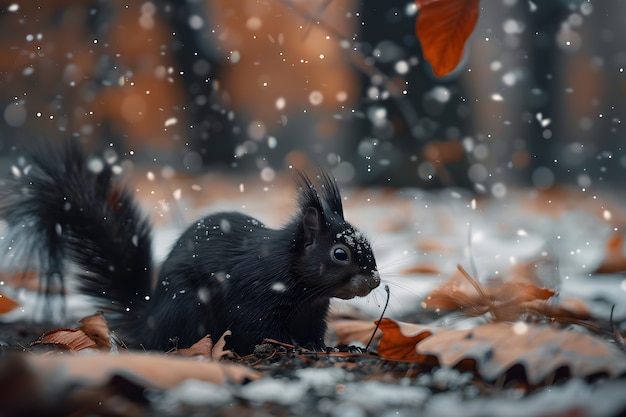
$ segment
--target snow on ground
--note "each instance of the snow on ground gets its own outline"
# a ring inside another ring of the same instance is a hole
[[[599,215],[609,198],[598,198],[597,207],[582,204],[551,210],[537,209],[539,198],[535,192],[512,192],[502,199],[476,199],[456,191],[446,190],[435,192],[407,189],[390,192],[383,190],[348,190],[344,192],[346,218],[364,232],[372,241],[381,275],[392,291],[387,317],[400,317],[418,310],[422,298],[451,275],[459,264],[483,281],[496,276],[505,279],[508,269],[513,265],[537,259],[547,260],[540,274],[546,286],[558,290],[561,297],[570,296],[584,299],[594,315],[607,319],[611,305],[615,304],[615,317],[622,321],[626,315],[626,280],[621,273],[600,275],[593,272],[605,260],[607,239],[614,232],[624,233],[620,226]],[[154,409],[173,414],[183,407],[225,407],[243,399],[254,406],[270,402],[296,412],[336,416],[411,415],[418,409],[422,415],[511,416],[560,414],[610,416],[626,409],[626,380],[608,380],[590,384],[575,377],[562,385],[546,387],[528,395],[514,389],[504,389],[493,397],[473,396],[470,388],[454,390],[466,384],[468,378],[456,370],[444,367],[403,384],[378,381],[356,380],[344,369],[328,367],[320,369],[306,368],[296,370],[290,377],[267,376],[244,385],[229,384],[221,386],[206,382],[190,380],[169,391],[156,391],[149,397]],[[251,187],[227,203],[218,199],[200,205],[197,200],[181,198],[176,203],[185,220],[156,222],[154,243],[155,259],[162,260],[186,223],[203,214],[224,209],[240,209],[276,227],[288,218],[295,203],[292,189],[283,184],[266,199]],[[387,297],[382,285],[368,297],[334,303],[339,312],[356,307],[365,318],[377,318]],[[22,306],[14,312],[0,317],[5,322],[30,320],[38,310],[38,298],[32,291],[20,290],[13,293]],[[88,314],[89,304],[81,297],[73,295],[68,298],[69,313],[79,319]],[[412,268],[427,265],[433,269],[420,272],[405,273]],[[155,212],[149,200],[146,205],[147,212]],[[444,387],[442,392],[434,392],[434,387]]]

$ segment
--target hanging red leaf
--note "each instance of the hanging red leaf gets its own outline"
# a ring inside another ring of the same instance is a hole
[[[461,59],[465,44],[476,24],[479,14],[479,0],[415,0],[419,10],[417,19],[416,34],[421,43],[425,59],[432,65],[434,73],[440,77],[447,75],[457,66]]]

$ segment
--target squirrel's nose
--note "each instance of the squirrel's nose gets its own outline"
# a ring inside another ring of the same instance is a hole
[[[372,270],[372,277],[371,284],[368,286],[372,289],[373,289],[379,286],[381,281],[379,272],[377,271],[379,270]]]

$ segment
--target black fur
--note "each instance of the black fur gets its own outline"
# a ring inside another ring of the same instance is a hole
[[[63,277],[68,273],[69,261],[75,262],[79,288],[82,292],[101,300],[100,308],[117,311],[146,304],[145,296],[150,294],[150,285],[152,274],[151,241],[151,225],[141,214],[130,193],[117,185],[113,178],[112,167],[101,160],[93,160],[98,171],[89,169],[87,160],[79,143],[71,140],[63,149],[42,145],[21,168],[14,167],[14,175],[0,190],[0,216],[9,226],[7,239],[11,248],[3,254],[5,260],[25,268],[33,267],[39,269],[42,283],[47,292],[53,287],[63,286]]]
[[[334,180],[321,169],[317,177],[321,193],[306,175],[299,172],[299,207],[292,219],[281,229],[272,229],[244,214],[233,212],[216,213],[194,222],[179,238],[161,268],[153,288],[151,284],[152,275],[150,226],[140,213],[130,194],[114,180],[111,167],[107,165],[98,173],[89,170],[83,152],[76,143],[71,143],[63,151],[49,152],[33,157],[31,171],[13,179],[3,193],[4,203],[0,205],[0,214],[10,226],[11,239],[36,244],[30,249],[41,258],[36,265],[47,282],[66,275],[69,261],[77,265],[80,290],[96,299],[100,308],[110,311],[109,323],[129,346],[168,350],[174,346],[187,347],[209,333],[215,340],[227,330],[233,331],[227,346],[242,354],[250,353],[263,338],[270,338],[319,350],[323,349],[329,300],[333,297],[348,298],[365,295],[380,284],[374,256],[366,239],[344,219],[340,193]],[[29,254],[23,245],[12,249],[18,260],[25,261]]]

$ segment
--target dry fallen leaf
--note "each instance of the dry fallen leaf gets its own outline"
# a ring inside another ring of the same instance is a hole
[[[411,267],[406,268],[401,271],[402,274],[421,274],[436,275],[440,275],[441,273],[440,269],[433,263],[423,262],[425,263],[420,263]]]
[[[45,333],[40,339],[39,339],[32,344],[34,345],[51,344],[63,349],[67,349],[74,352],[90,348],[96,348],[97,343],[93,340],[80,329],[56,329]]]
[[[82,330],[83,332],[95,342],[97,348],[106,349],[111,349],[110,330],[106,321],[102,313],[97,313],[80,320],[81,325],[78,329]]]
[[[115,375],[131,375],[145,380],[147,386],[163,389],[173,388],[186,379],[194,379],[211,382],[217,384],[222,384],[228,381],[238,383],[258,378],[259,374],[249,368],[236,364],[175,357],[163,354],[152,354],[141,352],[123,352],[116,355],[101,353],[82,355],[69,354],[40,356],[32,355],[28,357],[28,362],[39,371],[49,375],[59,374],[66,378],[72,378],[93,384],[102,384]]]
[[[329,320],[328,325],[330,331],[334,333],[337,345],[350,345],[356,343],[366,345],[370,339],[376,327],[375,323],[369,321],[348,319],[346,320]],[[372,342],[377,343],[382,336],[382,331],[378,328]]]
[[[63,349],[67,349],[74,352],[90,348],[94,348],[106,350],[110,349],[112,345],[109,336],[110,332],[106,321],[101,313],[97,313],[80,320],[82,325],[75,329],[57,329],[47,332],[32,345],[51,344]]]
[[[232,352],[229,350],[224,350],[226,343],[225,337],[232,335],[231,330],[227,330],[220,338],[217,342],[213,348],[212,353],[212,357],[214,360],[218,360],[222,358],[231,354]]]
[[[183,348],[175,349],[169,352],[169,354],[187,357],[200,356],[210,357],[213,349],[213,342],[210,335],[206,335],[198,341],[188,348]]]
[[[462,57],[466,42],[475,27],[479,14],[479,0],[415,0],[419,10],[416,27],[416,35],[420,41],[425,59],[432,65],[434,73],[440,77],[445,76],[456,68]]]
[[[399,323],[393,320],[387,319],[381,319],[379,327],[383,334],[378,347],[378,351],[381,356],[389,359],[422,361],[423,357],[419,355],[416,349],[416,345],[433,334],[433,327],[407,323]]]
[[[4,314],[9,312],[13,310],[18,307],[19,307],[19,303],[18,303],[12,299],[1,293],[0,294],[0,314]]]
[[[8,354],[0,363],[0,384],[3,388],[0,392],[1,415],[6,416],[83,416],[90,415],[113,416],[140,416],[145,415],[141,408],[145,386],[119,376],[113,377],[97,386],[67,376],[62,372],[55,373],[44,372],[31,362],[32,354]]]
[[[569,368],[570,375],[585,377],[600,373],[616,376],[626,375],[626,357],[604,341],[588,334],[559,329],[546,325],[534,325],[521,322],[515,323],[490,323],[467,330],[449,330],[438,332],[417,345],[417,354],[435,356],[442,365],[454,366],[465,360],[475,361],[476,371],[487,380],[495,380],[518,363],[525,369],[527,380],[532,386],[545,381],[561,367]]]
[[[536,300],[525,302],[522,306],[529,317],[540,318],[545,317],[552,321],[563,324],[578,324],[583,326],[596,333],[602,333],[600,327],[591,320],[591,314],[587,306],[582,300],[574,298],[563,298],[555,302]]]
[[[434,253],[449,254],[453,254],[457,251],[454,247],[446,245],[438,240],[431,238],[420,238],[416,245],[416,248],[425,253]]]
[[[574,323],[584,325],[595,331],[598,330],[594,324],[588,321],[591,317],[589,310],[583,301],[571,298],[565,299],[558,299],[554,290],[540,286],[543,281],[537,276],[536,261],[515,265],[507,275],[509,278],[504,281],[500,280],[493,280],[486,284],[480,283],[469,275],[462,267],[445,282],[434,290],[423,300],[422,305],[426,310],[447,311],[458,311],[467,316],[477,316],[488,315],[492,321],[516,321],[523,317],[530,316],[536,319],[548,318],[557,322],[570,324]]]
[[[604,341],[588,334],[558,329],[547,325],[535,325],[523,322],[509,323],[489,323],[467,330],[451,330],[417,325],[409,326],[404,324],[405,328],[413,331],[401,331],[399,325],[391,320],[385,319],[380,323],[384,334],[380,342],[378,351],[381,356],[389,359],[404,360],[427,363],[429,358],[435,358],[440,365],[457,366],[464,370],[471,370],[482,376],[485,380],[494,381],[504,375],[516,365],[521,365],[525,371],[527,380],[532,386],[549,381],[550,377],[562,367],[568,369],[570,375],[586,377],[603,373],[614,377],[626,375],[626,357]]]
[[[518,278],[488,285],[483,285],[470,276],[463,268],[459,266],[459,271],[425,298],[422,304],[425,309],[451,311],[458,310],[469,316],[479,316],[489,313],[493,320],[515,321],[519,319],[522,314],[526,313],[525,303],[534,300],[547,300],[556,294],[552,289],[540,288],[531,283],[524,282]]]
[[[231,331],[226,331],[214,345],[210,335],[207,335],[191,346],[192,347],[178,349],[171,351],[170,354],[189,357],[194,356],[200,356],[209,357],[215,360],[219,360],[223,357],[231,354],[231,350],[224,350],[226,342],[225,337],[231,335]]]
[[[626,253],[624,245],[625,237],[623,233],[614,232],[609,238],[606,244],[606,257],[596,271],[598,273],[612,273],[626,271]]]

